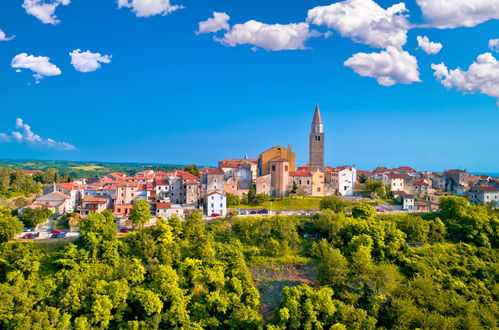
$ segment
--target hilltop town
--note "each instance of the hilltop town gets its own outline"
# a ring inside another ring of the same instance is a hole
[[[141,171],[130,177],[123,173],[113,173],[98,178],[77,180],[72,182],[58,183],[44,187],[43,192],[29,205],[24,208],[49,208],[56,215],[78,212],[80,217],[87,217],[90,213],[111,210],[118,221],[125,220],[131,215],[133,206],[140,199],[148,201],[152,217],[170,219],[173,215],[183,218],[187,211],[199,209],[207,217],[226,216],[231,208],[237,209],[240,214],[272,213],[272,210],[262,208],[259,212],[247,210],[237,204],[256,205],[270,198],[305,198],[335,196],[356,201],[371,201],[378,212],[428,212],[437,210],[440,197],[451,194],[467,197],[473,204],[488,204],[496,208],[499,204],[499,179],[481,175],[471,175],[465,170],[448,170],[443,173],[421,171],[405,166],[394,168],[378,167],[371,171],[358,170],[352,165],[333,167],[324,164],[325,134],[319,106],[314,111],[309,138],[309,163],[302,165],[296,165],[296,154],[291,147],[276,146],[262,152],[256,158],[228,159],[219,160],[218,168],[193,168],[186,170],[173,170],[169,172],[148,170]],[[297,214],[319,213],[319,210],[281,210],[280,213]],[[24,171],[33,175],[35,171]]]

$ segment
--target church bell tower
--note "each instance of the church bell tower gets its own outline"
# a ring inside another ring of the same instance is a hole
[[[309,144],[309,161],[310,169],[313,171],[320,169],[324,166],[324,138],[323,125],[321,117],[320,110],[317,103],[315,110],[311,128]]]

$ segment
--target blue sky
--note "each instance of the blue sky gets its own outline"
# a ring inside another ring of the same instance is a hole
[[[395,85],[381,86],[374,78],[360,75],[343,63],[358,53],[380,53],[390,46],[377,47],[363,37],[342,36],[342,29],[310,22],[308,29],[321,35],[300,40],[306,49],[280,50],[263,49],[261,43],[229,45],[243,42],[233,34],[226,38],[226,45],[216,41],[212,37],[222,38],[239,24],[252,20],[271,25],[306,22],[308,10],[320,6],[328,6],[338,1],[281,1],[177,0],[170,4],[186,6],[169,14],[138,18],[132,2],[119,10],[115,0],[73,0],[67,5],[60,4],[55,11],[59,24],[47,24],[25,11],[22,0],[0,1],[0,29],[13,40],[0,41],[0,132],[6,135],[0,138],[0,158],[47,159],[215,165],[219,159],[241,157],[246,153],[252,158],[271,146],[292,144],[300,164],[308,161],[308,134],[315,104],[320,103],[326,135],[326,162],[331,165],[353,164],[362,170],[378,166],[408,165],[421,169],[440,170],[454,168],[493,172],[499,171],[499,110],[497,94],[499,90],[499,66],[487,66],[489,82],[477,81],[467,68],[482,54],[489,53],[497,59],[498,53],[489,48],[489,40],[499,38],[499,0],[468,1],[497,9],[482,14],[466,13],[457,21],[475,26],[463,27],[445,17],[431,21],[414,1],[405,1],[407,20],[411,25],[426,26],[407,28],[407,42],[396,50],[416,59],[420,82],[404,83],[405,70],[394,73]],[[37,82],[30,69],[11,67],[14,56],[22,54],[47,57],[63,73],[44,77]],[[79,72],[73,67],[69,53],[77,49],[113,56],[93,72]],[[231,30],[197,35],[198,23],[212,17],[214,11],[229,14]],[[431,65],[441,63],[451,70],[461,67],[465,75],[465,83],[456,75],[445,76],[449,89],[435,76]],[[418,48],[417,36],[424,36],[444,46],[439,53],[430,55]],[[29,139],[21,128],[16,129],[16,118],[21,118],[41,140]],[[376,1],[383,10],[399,2],[393,1]],[[64,141],[76,147],[67,151],[59,143]],[[267,48],[275,46],[262,35],[257,35],[255,40],[263,36]],[[11,131],[19,131],[25,136],[19,141]],[[466,86],[477,93],[469,94],[461,92]],[[443,23],[453,27],[442,29]],[[333,34],[326,38],[327,30]]]

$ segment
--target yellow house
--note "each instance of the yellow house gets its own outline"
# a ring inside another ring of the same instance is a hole
[[[316,197],[322,197],[326,195],[325,192],[324,186],[325,178],[325,174],[318,169],[316,171],[312,173],[312,192],[311,196]]]
[[[258,158],[258,176],[263,176],[271,173],[270,166],[269,164],[272,159],[276,158],[280,158],[285,159],[289,161],[289,171],[295,171],[296,165],[296,153],[292,152],[292,147],[290,144],[287,149],[283,147],[279,146],[274,147],[267,150],[261,153]]]

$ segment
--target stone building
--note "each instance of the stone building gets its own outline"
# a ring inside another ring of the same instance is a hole
[[[323,125],[320,113],[319,107],[317,104],[316,106],[313,119],[311,126],[311,131],[309,135],[309,161],[310,168],[313,172],[318,169],[322,169],[324,166],[324,136]]]

